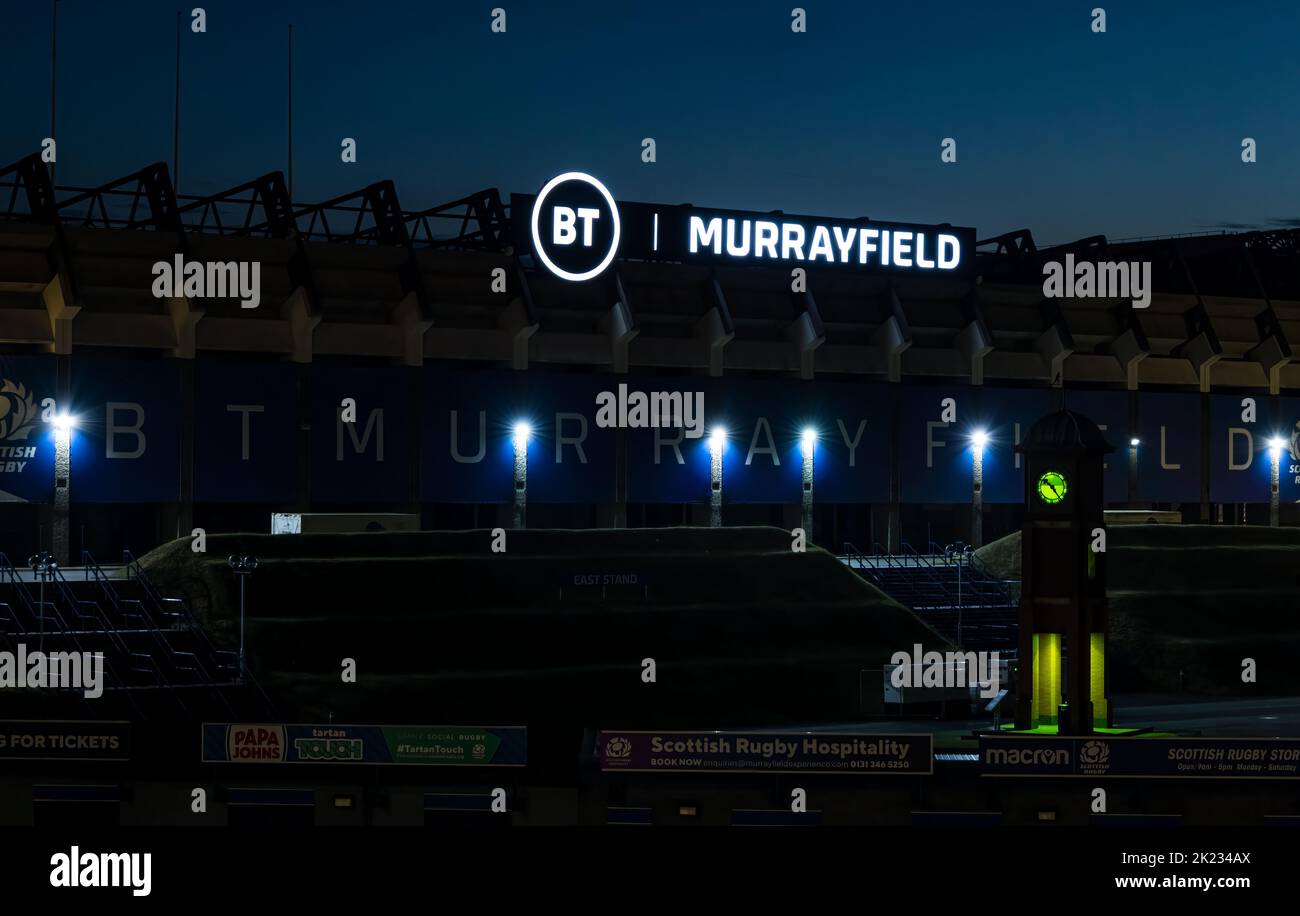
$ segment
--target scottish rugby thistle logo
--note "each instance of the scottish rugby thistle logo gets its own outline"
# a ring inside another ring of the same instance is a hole
[[[1080,760],[1083,764],[1091,766],[1105,765],[1109,759],[1109,747],[1105,742],[1092,740],[1085,743],[1080,752]]]
[[[4,379],[0,387],[0,441],[26,441],[35,423],[37,415],[34,396],[23,384]]]

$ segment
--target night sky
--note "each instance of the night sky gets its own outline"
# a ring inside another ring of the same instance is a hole
[[[601,177],[619,198],[825,215],[973,225],[982,237],[1028,226],[1042,245],[1099,233],[1111,237],[1300,225],[1300,5],[1293,0],[1236,5],[1218,2],[938,2],[484,0],[480,2],[208,0],[208,33],[190,33],[187,3],[182,40],[181,192],[208,194],[285,166],[286,26],[294,24],[295,200],[303,202],[334,196],[391,177],[407,210],[421,208],[488,187],[531,193],[557,172],[579,168]],[[176,4],[143,0],[62,0],[59,13],[58,184],[93,185],[171,157]],[[50,0],[0,0],[0,77],[5,88],[0,163],[34,152],[49,133]],[[791,33],[789,12],[798,2],[808,11],[808,33]],[[658,140],[658,163],[642,164],[640,142],[647,135]],[[358,164],[340,162],[341,138],[358,140]],[[508,33],[490,32],[490,10],[507,9]],[[1089,11],[1106,8],[1108,33],[1092,34]],[[1241,163],[1241,139],[1257,139],[1259,162]],[[957,139],[957,164],[940,163],[940,142]]]

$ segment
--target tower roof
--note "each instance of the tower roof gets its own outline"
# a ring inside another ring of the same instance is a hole
[[[1015,450],[1022,453],[1039,452],[1080,452],[1098,454],[1105,454],[1115,451],[1115,447],[1107,442],[1099,427],[1087,417],[1067,409],[1063,409],[1042,417],[1033,424],[1024,438]]]

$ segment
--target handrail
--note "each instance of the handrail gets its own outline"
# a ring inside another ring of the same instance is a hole
[[[850,560],[850,568],[852,568],[852,562],[856,561],[862,569],[867,569],[866,557],[853,543],[845,541],[843,545],[843,555]]]
[[[144,572],[143,568],[139,561],[130,550],[123,550],[124,562],[126,567],[128,580],[132,580],[138,583],[143,591],[160,615],[167,614],[162,603],[164,598]],[[180,606],[187,625],[202,632],[202,628],[184,601],[180,601]]]
[[[26,604],[34,619],[41,623],[45,620],[52,620],[57,626],[44,630],[48,635],[69,640],[76,654],[96,654],[101,656],[106,677],[105,690],[116,690],[125,687],[124,683],[106,653],[87,653],[77,635],[78,628],[71,627],[59,612],[57,600],[61,596],[72,609],[76,608],[76,600],[67,587],[67,581],[61,570],[54,569],[49,580],[53,587],[54,601],[40,600],[33,602],[29,589],[6,554],[0,551],[0,572],[9,578],[22,602]],[[138,711],[138,706],[127,693],[127,700],[133,710]],[[28,630],[18,635],[28,636],[35,635],[36,631]],[[50,616],[45,615],[46,605],[51,612]]]
[[[198,621],[185,601],[179,600],[178,604],[185,623],[185,629],[195,634],[207,656],[227,671],[233,666],[221,663],[221,657],[237,657],[232,651],[217,649],[212,643],[205,629]],[[146,574],[141,563],[129,549],[123,549],[123,558],[128,578],[133,577],[147,597],[156,604],[161,614],[163,597]],[[275,705],[259,682],[246,670],[240,670],[235,664],[235,683],[246,683],[251,685],[260,697],[267,712],[274,715]],[[215,687],[224,682],[209,678],[211,684]],[[230,705],[224,696],[218,695],[229,710]]]
[[[877,559],[884,558],[886,568],[893,568],[897,565],[898,568],[903,568],[894,555],[888,551],[886,547],[878,542],[873,542],[873,548]]]
[[[35,621],[38,627],[42,625],[41,620],[52,619],[61,626],[66,628],[66,624],[57,611],[57,607],[52,608],[55,615],[51,618],[47,618],[45,613],[44,602],[39,599],[34,599],[26,583],[19,574],[16,567],[4,552],[0,552],[0,574],[7,575],[20,599],[22,605],[28,614],[31,621]]]
[[[80,602],[72,592],[63,571],[56,567],[51,578],[57,585],[57,592],[75,610],[87,603],[96,611],[92,618],[101,628],[97,632],[105,636],[121,657],[132,660],[131,671],[149,676],[159,685],[161,675],[153,658],[143,653],[133,652],[105,616],[97,602]],[[120,690],[134,711],[140,711],[128,688],[127,684],[116,670],[109,655],[105,653],[95,653],[101,655],[105,673],[110,677],[105,689]],[[79,641],[74,633],[68,633],[78,651],[82,651]],[[139,661],[143,657],[148,667],[141,668]],[[77,610],[79,618],[85,617]],[[184,710],[184,703],[177,698]]]
[[[108,599],[116,612],[122,614],[121,606],[116,593],[111,586],[109,578],[88,550],[82,548],[81,557],[83,569],[90,571],[92,580],[99,584],[102,591]]]
[[[62,569],[54,568],[49,580],[55,585],[57,595],[63,598],[69,608],[77,612],[77,616],[84,619],[85,615],[81,613],[81,608],[89,604],[95,611],[91,618],[100,628],[97,632],[105,634],[117,649],[124,654],[128,654],[128,648],[115,629],[110,624],[97,602],[91,601],[84,602],[78,599],[71,591]],[[77,629],[81,629],[80,624]]]
[[[934,561],[930,555],[919,552],[908,542],[905,541],[900,544],[905,556],[909,556],[914,559],[918,567],[924,566],[930,569],[934,569],[935,565]]]
[[[918,569],[923,569],[926,577],[933,585],[944,591],[944,585],[935,572],[937,567],[932,559],[919,553],[907,542],[903,542],[900,546],[914,558]]]
[[[109,578],[89,552],[82,549],[83,568],[91,570],[94,578],[110,601],[116,614],[125,620],[127,612],[112,586]],[[177,652],[166,640],[156,622],[150,616],[147,608],[141,605],[141,611],[144,616],[145,630],[149,635],[153,644],[168,663],[174,665],[176,656],[192,656],[192,653]],[[121,649],[126,658],[136,659],[145,658],[148,663],[148,670],[143,670],[137,665],[132,668],[135,672],[152,676],[157,686],[164,687],[175,686],[151,654],[132,651],[122,640]],[[200,665],[199,672],[202,679],[207,680],[207,675]],[[177,702],[186,710],[185,703],[177,696]]]

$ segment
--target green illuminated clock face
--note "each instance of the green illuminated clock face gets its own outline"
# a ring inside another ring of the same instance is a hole
[[[1039,496],[1045,503],[1052,504],[1060,503],[1064,499],[1068,489],[1068,484],[1064,475],[1060,471],[1049,470],[1041,475],[1037,483],[1037,492]]]

